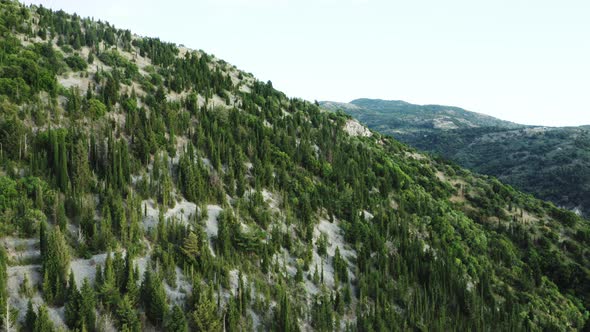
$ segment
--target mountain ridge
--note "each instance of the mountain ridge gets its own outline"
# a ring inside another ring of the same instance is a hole
[[[418,105],[405,102],[376,99],[361,98],[353,100],[349,103],[319,102],[322,107],[332,110],[343,108],[350,114],[373,129],[389,134],[389,128],[394,128],[398,131],[424,130],[448,130],[452,129],[486,127],[511,128],[520,128],[526,126],[502,120],[484,114],[468,111],[458,107],[438,105]]]

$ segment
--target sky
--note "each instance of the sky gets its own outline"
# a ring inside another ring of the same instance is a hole
[[[70,0],[24,0],[28,4],[33,3],[103,20],[143,36],[155,37],[213,54],[264,81],[271,80],[274,87],[290,96],[319,101],[325,100],[345,102],[364,97],[406,101],[419,104],[439,104],[456,106],[523,124],[554,126],[590,125],[590,1],[584,0],[445,0],[166,0],[108,0],[92,1]]]

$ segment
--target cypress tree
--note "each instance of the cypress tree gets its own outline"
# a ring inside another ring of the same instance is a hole
[[[200,250],[201,245],[199,240],[195,233],[191,231],[187,237],[185,239],[183,243],[182,250],[189,262],[194,263],[195,263],[198,256],[199,256]]]
[[[40,251],[42,262],[46,261],[45,260],[45,255],[47,252],[47,223],[43,221],[40,224],[39,235],[40,233]]]
[[[65,308],[65,321],[67,326],[72,329],[79,328],[81,327],[80,307],[81,301],[81,296],[76,284],[73,273],[72,271],[70,275],[66,297]]]
[[[68,188],[69,180],[67,163],[68,163],[67,155],[67,151],[65,138],[65,134],[59,134],[59,155],[58,166],[59,164],[58,182],[59,186],[62,192],[66,192]]]
[[[141,325],[138,316],[138,314],[135,309],[132,302],[126,294],[119,303],[116,311],[120,330],[123,331],[137,332],[141,331]]]
[[[64,199],[58,198],[57,200],[56,225],[58,225],[62,231],[66,230],[67,223],[67,219],[65,210],[65,206],[63,200]],[[58,197],[60,197],[59,195],[58,193]]]
[[[53,323],[50,318],[48,312],[47,308],[43,303],[38,309],[37,317],[33,331],[36,332],[51,332],[55,331],[55,329]]]
[[[44,299],[46,302],[53,303],[54,299],[53,288],[50,281],[49,277],[49,273],[46,271],[43,276],[42,290]]]
[[[191,314],[191,318],[194,325],[197,331],[219,331],[221,328],[221,322],[218,316],[215,303],[210,299],[202,299]]]
[[[166,301],[166,296],[163,284],[158,275],[151,272],[151,268],[149,266],[145,272],[143,281],[141,287],[141,299],[148,319],[156,326],[161,326],[167,313],[168,307]]]
[[[45,252],[40,253],[43,257],[42,266],[42,270],[44,275],[43,290],[47,299],[49,299],[50,303],[61,304],[64,300],[66,286],[70,260],[69,249],[59,227],[55,227],[49,234]]]
[[[37,316],[37,315],[34,310],[33,307],[31,300],[29,299],[27,306],[27,311],[25,316],[24,327],[25,331],[30,332],[34,330],[36,324]]]
[[[113,308],[117,303],[120,295],[119,291],[117,287],[115,269],[113,265],[113,261],[109,252],[105,260],[103,274],[102,285],[100,285],[99,292],[101,299],[103,303],[108,308]]]
[[[0,248],[0,308],[2,308],[2,312],[4,312],[4,308],[6,308],[8,299],[7,284],[8,279],[7,270],[7,257],[4,248]],[[10,322],[5,322],[5,315],[0,315],[0,323],[5,325]]]
[[[166,331],[171,332],[188,332],[188,327],[186,319],[182,309],[178,305],[174,305],[170,313],[167,317],[165,327]]]
[[[80,292],[80,310],[79,314],[81,319],[84,323],[84,325],[89,331],[93,331],[95,327],[96,323],[96,316],[95,311],[96,305],[95,292],[88,280],[89,279],[84,279]]]

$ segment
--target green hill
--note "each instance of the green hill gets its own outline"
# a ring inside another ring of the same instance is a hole
[[[325,112],[311,102],[291,98],[212,55],[118,29],[106,23],[39,7],[26,7],[14,1],[0,2],[0,236],[0,308],[8,308],[0,322],[6,328],[48,332],[60,329],[87,331],[119,330],[208,331],[267,330],[271,331],[476,330],[580,330],[586,325],[590,303],[589,245],[590,229],[585,220],[492,179],[423,155],[389,137],[372,132],[342,113]]]
[[[389,135],[420,150],[439,155],[475,172],[491,175],[519,189],[533,194],[542,199],[551,201],[557,205],[590,216],[590,133],[587,126],[575,127],[536,127],[520,125],[454,107],[431,105],[414,105],[399,101],[389,101],[365,99],[359,99],[348,103],[321,102],[322,107],[334,111],[340,109],[354,117],[372,129]]]
[[[487,127],[510,128],[520,128],[525,126],[497,119],[493,117],[469,111],[456,107],[436,105],[416,105],[401,101],[392,101],[376,99],[357,99],[348,103],[324,102],[320,103],[323,108],[335,111],[341,109],[374,130],[387,134],[392,134],[417,131],[430,131]]]

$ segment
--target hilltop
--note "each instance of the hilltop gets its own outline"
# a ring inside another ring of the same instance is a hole
[[[458,107],[435,105],[418,105],[396,100],[367,99],[367,98],[353,100],[349,103],[344,103],[325,101],[319,103],[323,108],[334,111],[340,109],[362,122],[372,129],[387,134],[393,135],[401,133],[408,133],[418,131],[426,132],[430,131],[490,127],[507,129],[522,128],[523,125],[501,120],[490,116],[465,110]]]

